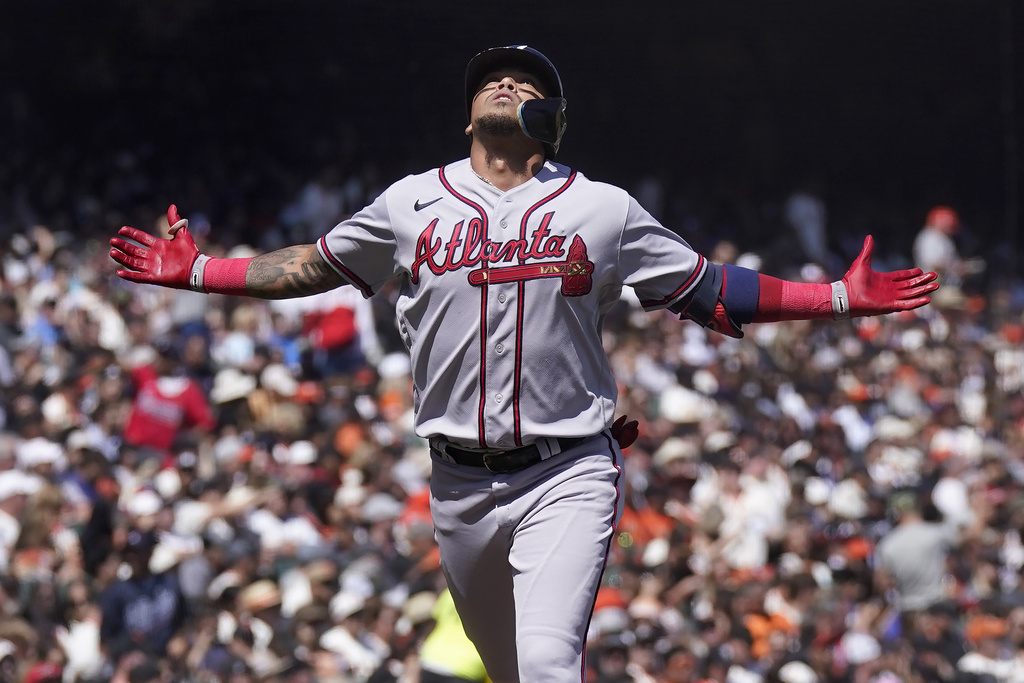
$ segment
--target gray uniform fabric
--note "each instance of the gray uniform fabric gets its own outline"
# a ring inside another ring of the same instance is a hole
[[[632,286],[647,310],[667,308],[692,294],[709,265],[677,235],[663,227],[622,189],[593,181],[549,159],[535,177],[504,193],[474,174],[468,159],[396,182],[367,207],[333,229],[316,243],[322,258],[368,297],[396,278],[401,286],[397,307],[399,329],[411,355],[416,433],[434,442],[477,451],[535,445],[543,460],[512,473],[497,474],[452,458],[443,444],[432,450],[431,507],[444,570],[461,617],[494,683],[582,681],[585,636],[616,523],[621,512],[621,452],[608,430],[613,421],[618,389],[603,348],[602,323],[626,285]],[[570,446],[567,439],[592,437]]]
[[[602,347],[601,327],[604,315],[619,300],[623,284],[633,286],[647,310],[663,309],[691,292],[707,263],[678,236],[661,225],[622,189],[592,181],[565,166],[548,161],[537,177],[504,193],[475,176],[467,160],[397,181],[370,205],[317,241],[321,256],[368,297],[396,276],[403,284],[398,306],[399,327],[412,355],[417,434],[424,437],[439,435],[466,447],[510,448],[542,438],[592,436],[612,423],[617,386]],[[564,274],[579,262],[580,275]],[[572,255],[573,244],[583,245]]]

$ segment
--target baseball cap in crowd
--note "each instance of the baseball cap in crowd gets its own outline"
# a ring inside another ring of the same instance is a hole
[[[407,599],[402,607],[401,615],[396,624],[397,631],[402,634],[408,634],[417,626],[425,623],[433,618],[433,610],[437,602],[437,594],[430,591],[422,591],[411,596]]]
[[[838,648],[843,654],[847,662],[855,666],[877,659],[882,653],[882,646],[875,637],[868,633],[850,630],[841,637]]]
[[[299,387],[299,383],[296,379],[293,374],[285,365],[278,363],[274,363],[268,365],[260,374],[260,385],[264,388],[274,392],[283,397],[292,397],[296,395]]]
[[[376,493],[369,496],[363,504],[362,509],[362,516],[365,521],[373,523],[381,521],[394,520],[400,516],[404,508],[394,497],[386,493]]]
[[[608,606],[594,611],[586,639],[590,642],[606,637],[611,634],[620,633],[628,629],[631,623],[630,616],[624,607]]]
[[[986,639],[997,639],[1003,637],[1008,631],[1008,624],[1007,620],[986,614],[979,614],[970,618],[965,627],[964,632],[965,639],[971,643],[976,643]]]
[[[950,207],[940,205],[930,209],[926,217],[925,225],[945,231],[954,231],[960,227],[960,219],[958,213]]]
[[[307,440],[294,441],[291,445],[279,444],[275,445],[272,451],[272,455],[277,462],[283,465],[311,465],[317,462],[318,454],[318,450],[314,444]]]
[[[88,431],[84,429],[76,429],[69,432],[65,440],[65,448],[69,451],[74,451],[87,449],[98,450],[100,446],[100,440],[95,432]]]
[[[294,622],[321,625],[329,623],[330,619],[330,612],[326,605],[311,603],[300,607],[295,613],[292,618]]]
[[[130,670],[128,674],[128,679],[129,683],[158,683],[162,678],[162,673],[158,665],[150,659],[137,665]]]
[[[654,596],[641,594],[634,598],[629,604],[627,611],[631,618],[635,620],[640,620],[657,621],[665,608],[661,601]]]
[[[198,456],[195,451],[189,450],[185,450],[178,454],[176,461],[176,467],[180,470],[193,470],[198,468],[199,461]]]
[[[641,564],[645,567],[658,567],[668,560],[670,553],[671,545],[667,539],[661,537],[657,537],[650,540],[644,547],[641,557]]]
[[[16,458],[19,466],[26,470],[42,465],[52,465],[58,469],[62,469],[66,461],[63,449],[60,445],[44,437],[34,437],[23,442],[16,447]]]
[[[630,647],[636,643],[636,635],[631,631],[623,630],[610,633],[599,638],[595,644],[600,654],[605,654],[617,651],[622,652],[628,651]]]
[[[153,550],[158,542],[155,533],[148,531],[143,531],[136,529],[132,529],[128,534],[125,542],[124,551],[127,553],[135,553],[142,554],[147,553]]]
[[[780,683],[818,683],[819,677],[809,665],[801,661],[791,661],[781,667],[777,673],[777,677]]]
[[[402,617],[408,619],[413,626],[425,621],[431,617],[438,598],[437,594],[431,591],[422,591],[409,597],[402,609]]]
[[[722,430],[717,430],[710,433],[705,437],[703,445],[703,451],[709,454],[721,452],[734,446],[737,441],[736,436],[730,432]]]
[[[946,600],[942,600],[932,605],[926,609],[926,612],[932,615],[950,618],[957,618],[960,614],[960,608],[957,602],[951,598]]]
[[[162,335],[153,341],[152,346],[155,352],[161,357],[170,361],[177,361],[181,355],[176,340],[169,335]]]
[[[7,470],[0,473],[0,502],[15,496],[28,496],[32,495],[41,488],[41,481],[38,477],[27,474],[19,470]]]
[[[404,378],[408,377],[411,373],[411,361],[407,353],[396,352],[384,356],[378,365],[378,372],[382,380],[390,380]]]
[[[241,590],[237,598],[239,609],[247,612],[254,613],[281,605],[282,597],[281,591],[275,582],[269,579],[260,579],[250,584]]]
[[[214,445],[213,450],[214,456],[218,463],[232,462],[243,458],[243,456],[247,449],[251,448],[242,437],[233,434],[229,434],[220,438]]]
[[[888,503],[889,510],[893,513],[897,515],[916,510],[919,504],[917,495],[911,491],[898,491],[890,496]]]
[[[153,490],[148,488],[143,488],[126,499],[125,510],[131,517],[146,517],[154,515],[162,509],[164,505],[163,501],[159,495]]]
[[[659,403],[659,411],[662,418],[677,424],[699,423],[710,418],[714,413],[716,408],[714,402],[698,392],[676,385],[667,388],[661,392]]]
[[[655,467],[663,468],[678,460],[692,461],[698,457],[700,449],[695,441],[681,437],[675,436],[666,439],[656,450],[653,455],[653,463]]]
[[[216,404],[222,404],[247,397],[256,387],[256,378],[234,367],[228,367],[219,371],[214,378],[214,383],[210,393],[210,400]]]
[[[361,594],[355,591],[347,590],[342,590],[335,595],[330,601],[328,607],[331,617],[335,622],[339,622],[349,617],[356,615],[364,609],[366,604],[366,598]]]

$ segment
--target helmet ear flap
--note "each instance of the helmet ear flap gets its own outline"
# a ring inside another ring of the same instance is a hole
[[[565,112],[567,101],[559,96],[545,99],[527,100],[521,103],[518,108],[518,119],[525,134],[544,143],[549,152],[549,157],[557,154],[561,138],[565,130],[567,123]]]

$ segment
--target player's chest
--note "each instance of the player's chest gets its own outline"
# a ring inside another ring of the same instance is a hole
[[[581,207],[564,193],[514,192],[495,196],[449,193],[419,212],[423,217],[411,222],[415,229],[406,233],[406,253],[411,254],[409,269],[412,283],[455,276],[476,285],[549,278],[589,279],[602,261],[607,262],[609,228],[598,212]],[[582,291],[579,286],[568,291]]]

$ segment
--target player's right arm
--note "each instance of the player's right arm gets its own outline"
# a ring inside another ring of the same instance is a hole
[[[187,221],[179,218],[176,207],[172,205],[167,212],[171,239],[162,239],[128,226],[123,226],[111,241],[110,257],[123,267],[116,272],[119,276],[129,281],[211,293],[221,293],[268,299],[296,298],[327,291],[348,283],[320,255],[315,245],[295,245],[250,258],[216,259],[200,253],[187,227]]]

